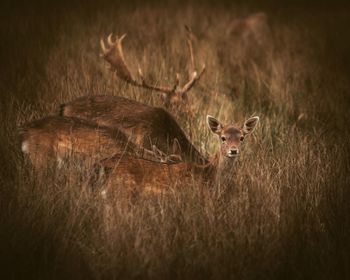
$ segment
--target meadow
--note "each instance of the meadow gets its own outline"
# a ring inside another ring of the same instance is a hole
[[[2,42],[0,48],[0,185],[0,279],[350,279],[350,130],[347,115],[350,104],[350,64],[348,28],[350,24],[350,10],[341,4],[328,6],[322,1],[313,5],[262,3],[253,1],[230,3],[171,1],[162,3],[137,1],[126,3],[105,0],[98,4],[92,1],[84,3],[63,1],[54,5],[41,1],[2,4],[0,31]],[[128,97],[155,106],[162,106],[159,96],[155,93],[130,86],[113,75],[99,56],[100,51],[99,40],[112,32],[118,35],[127,34],[124,44],[125,56],[135,74],[139,63],[150,80],[161,83],[173,83],[176,72],[186,75],[187,53],[184,24],[191,26],[196,38],[194,48],[198,65],[206,63],[206,72],[189,94],[196,115],[191,123],[183,116],[177,120],[197,148],[204,154],[213,155],[219,142],[207,127],[205,117],[209,114],[217,117],[225,123],[234,122],[241,123],[252,115],[260,116],[260,123],[246,144],[232,174],[227,174],[226,183],[207,188],[197,184],[172,189],[165,195],[144,195],[131,202],[121,186],[108,202],[84,184],[90,171],[74,164],[59,169],[49,168],[40,178],[21,152],[17,128],[26,122],[57,113],[60,104],[84,95],[108,94]],[[243,41],[229,29],[234,19],[261,11],[268,16],[269,31],[264,35],[264,43],[258,44],[251,40]]]

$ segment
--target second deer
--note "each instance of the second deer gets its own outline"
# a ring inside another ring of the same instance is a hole
[[[23,125],[19,130],[21,139],[22,152],[28,156],[35,169],[39,171],[45,170],[49,163],[57,163],[59,167],[65,162],[68,157],[74,156],[74,158],[88,160],[95,162],[115,154],[131,154],[134,156],[139,156],[159,160],[163,157],[162,153],[153,147],[153,151],[141,148],[130,141],[128,136],[119,130],[113,129],[106,127],[99,127],[89,122],[75,118],[53,116],[49,116]],[[168,162],[166,158],[162,160]]]
[[[207,122],[210,130],[218,136],[220,143],[220,147],[215,156],[206,164],[201,165],[193,163],[184,162],[176,163],[162,163],[127,155],[117,155],[101,161],[95,168],[95,180],[105,183],[106,190],[110,189],[119,184],[124,188],[139,189],[157,193],[166,191],[169,186],[180,185],[186,186],[194,180],[206,183],[212,183],[218,178],[226,176],[232,176],[232,168],[235,161],[240,154],[240,147],[246,136],[251,134],[259,121],[258,117],[249,118],[241,127],[232,124],[224,125],[213,117],[207,115]]]

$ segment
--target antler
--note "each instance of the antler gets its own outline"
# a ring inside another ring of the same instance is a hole
[[[190,66],[190,79],[183,87],[179,87],[179,74],[176,75],[175,84],[172,86],[162,86],[150,85],[145,79],[142,71],[139,65],[138,72],[141,82],[137,81],[132,75],[128,67],[123,54],[122,42],[126,35],[127,34],[122,35],[119,39],[118,36],[114,42],[112,39],[112,33],[108,36],[107,41],[108,46],[107,48],[102,38],[100,41],[102,52],[101,56],[110,64],[111,71],[115,71],[117,76],[121,79],[134,86],[148,89],[153,90],[164,93],[168,95],[174,94],[183,94],[189,91],[193,86],[200,78],[204,72],[205,68],[204,64],[199,74],[194,70],[195,68],[192,44],[192,33],[190,29],[186,25],[187,35],[187,43],[189,48],[191,65]]]
[[[159,161],[163,163],[178,163],[183,161],[181,156],[177,154],[166,154],[160,150],[154,145],[152,145],[152,151],[155,158]]]
[[[192,43],[193,39],[193,34],[191,28],[186,25],[185,26],[185,27],[187,35],[187,43],[189,51],[190,59],[191,65],[190,63],[189,70],[189,75],[190,79],[183,87],[181,91],[182,95],[183,94],[189,91],[193,86],[201,77],[202,75],[205,71],[205,64],[202,65],[202,68],[198,74],[196,70],[194,57],[193,52],[193,47]]]

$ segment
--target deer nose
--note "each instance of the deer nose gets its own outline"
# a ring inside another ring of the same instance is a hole
[[[230,149],[228,153],[228,156],[231,157],[237,156],[239,154],[239,150],[237,149]]]

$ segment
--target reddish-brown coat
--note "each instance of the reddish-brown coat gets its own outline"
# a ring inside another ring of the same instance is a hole
[[[99,127],[80,119],[54,116],[50,116],[45,118],[28,123],[21,127],[20,132],[23,152],[27,154],[35,167],[40,168],[45,167],[50,160],[56,160],[60,162],[73,153],[77,156],[88,157],[94,160],[99,160],[117,153],[129,152],[134,153],[138,153],[138,147],[129,141],[127,136],[120,131]]]
[[[122,97],[105,95],[100,96],[82,97],[65,104],[61,105],[61,115],[69,117],[74,117],[90,121],[98,125],[120,130],[130,137],[132,142],[147,149],[152,149],[153,145],[165,153],[173,153],[172,149],[176,138],[180,148],[177,152],[185,161],[194,162],[202,164],[208,162],[198,151],[187,138],[185,134],[172,115],[162,108],[152,107],[133,100]]]
[[[252,133],[259,120],[258,116],[247,119],[243,126],[239,127],[232,125],[223,125],[217,120],[211,116],[207,116],[208,125],[211,131],[219,136],[221,145],[215,157],[205,164],[198,164],[189,162],[171,163],[162,163],[150,160],[140,158],[130,155],[116,155],[110,158],[105,159],[95,166],[95,170],[93,178],[97,181],[103,177],[108,189],[116,185],[121,185],[126,188],[139,189],[158,193],[168,190],[168,186],[184,186],[193,183],[193,179],[197,183],[212,183],[218,178],[231,177],[232,168],[236,158],[240,155],[239,148],[244,139],[248,134]]]
[[[133,190],[148,191],[159,193],[169,190],[169,187],[179,186],[177,187],[186,186],[195,182],[207,183],[215,172],[216,165],[212,163],[204,165],[199,165],[192,163],[181,162],[177,163],[163,163],[151,160],[141,158],[128,154],[117,154],[110,158],[104,159],[100,163],[95,165],[94,180],[91,184],[95,184],[98,180],[102,181],[107,189],[119,185]],[[103,175],[101,177],[101,171]]]

